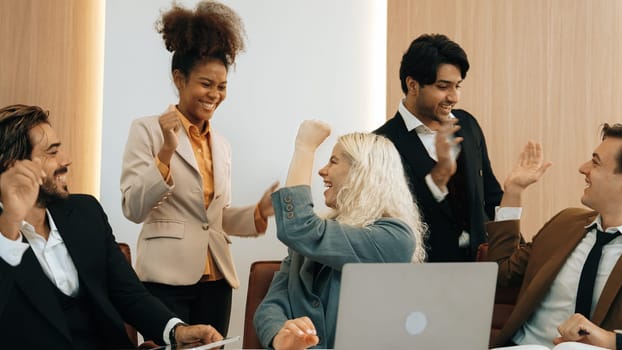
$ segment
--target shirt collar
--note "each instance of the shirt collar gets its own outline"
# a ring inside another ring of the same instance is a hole
[[[50,228],[47,242],[43,245],[50,247],[63,243],[63,240],[61,236],[49,211],[46,208],[46,214]],[[26,221],[22,221],[21,230],[22,233],[31,244],[34,242],[43,240],[43,237],[37,233],[32,225]]]
[[[398,111],[402,117],[406,126],[406,127],[409,132],[413,130],[413,129],[417,129],[417,133],[435,133],[426,126],[413,114],[407,109],[404,103],[404,98],[399,102]],[[450,112],[450,118],[455,118],[455,116]]]
[[[621,232],[622,234],[622,225],[620,226],[614,227],[610,227],[605,230],[603,230],[602,225],[602,219],[600,214],[598,214],[596,218],[589,224],[584,227],[588,230],[595,228],[600,231],[605,232],[612,233]]]
[[[209,121],[206,121],[206,125],[203,130],[199,130],[198,127],[191,123],[186,116],[177,109],[175,105],[170,105],[167,111],[176,111],[178,118],[181,122],[183,127],[188,135],[192,137],[204,137],[209,134],[211,129],[211,125]]]

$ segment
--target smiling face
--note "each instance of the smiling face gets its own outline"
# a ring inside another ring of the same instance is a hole
[[[604,215],[618,213],[622,205],[622,172],[618,172],[616,160],[622,148],[622,138],[606,137],[603,141],[594,151],[591,159],[580,166],[579,172],[584,175],[586,184],[581,202],[585,205]]]
[[[61,144],[56,133],[52,127],[46,123],[42,123],[29,130],[29,137],[33,146],[31,159],[41,159],[42,169],[46,173],[46,177],[40,188],[37,203],[40,207],[46,207],[48,203],[54,200],[67,198],[69,194],[66,177],[71,160],[64,152],[61,148]]]
[[[179,100],[178,109],[192,123],[200,127],[207,121],[211,119],[216,109],[224,100],[226,96],[227,84],[227,69],[223,63],[217,60],[209,60],[209,61],[197,64],[188,77],[184,76],[178,69],[173,72],[173,77],[179,93]]]
[[[463,81],[460,70],[457,66],[450,64],[441,64],[438,68],[436,77],[436,81],[431,84],[421,86],[417,81],[410,77],[406,79],[408,90],[405,103],[407,108],[419,119],[425,124],[432,122],[439,122],[448,118],[454,106],[459,102],[460,94],[460,85]]]
[[[324,184],[327,189],[324,193],[326,206],[336,209],[336,201],[337,195],[342,188],[350,169],[350,164],[344,155],[343,147],[338,142],[334,147],[328,163],[324,167],[319,170],[319,175],[323,178]]]

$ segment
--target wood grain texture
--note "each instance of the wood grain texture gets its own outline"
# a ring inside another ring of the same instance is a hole
[[[51,123],[58,133],[65,149],[73,160],[69,177],[69,185],[72,192],[99,195],[103,66],[104,0],[2,0],[0,7],[0,106],[18,103],[36,105],[50,111]]]
[[[485,133],[494,170],[501,183],[511,168],[524,144],[530,139],[544,143],[546,157],[554,163],[544,180],[528,189],[525,198],[523,231],[529,239],[542,224],[558,211],[568,206],[581,206],[580,200],[585,178],[577,172],[579,165],[590,158],[592,151],[599,143],[600,124],[620,122],[618,114],[622,107],[622,100],[618,95],[622,88],[622,47],[619,43],[622,36],[622,1],[613,0],[388,0],[387,81],[387,116],[392,117],[402,96],[399,84],[399,66],[402,55],[412,40],[423,33],[443,33],[461,45],[467,53],[471,66],[463,86],[459,108],[466,109],[476,116]]]

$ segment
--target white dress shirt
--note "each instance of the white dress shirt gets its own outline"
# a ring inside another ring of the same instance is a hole
[[[75,266],[69,255],[66,247],[50,214],[46,211],[50,228],[49,236],[47,240],[35,231],[33,226],[24,220],[21,226],[19,238],[14,241],[7,238],[3,235],[0,235],[0,255],[10,266],[17,266],[21,261],[23,254],[30,245],[45,274],[52,281],[56,287],[66,295],[74,297],[78,294],[79,284],[78,274]],[[22,241],[22,235],[25,237],[28,243]]]

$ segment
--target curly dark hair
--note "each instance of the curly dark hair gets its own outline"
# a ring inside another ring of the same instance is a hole
[[[197,5],[194,11],[185,8],[174,2],[171,9],[163,13],[161,17],[156,23],[156,29],[162,36],[168,51],[173,52],[171,71],[179,70],[187,78],[197,63],[217,60],[223,63],[227,68],[233,64],[237,55],[244,50],[244,39],[245,33],[242,20],[231,8],[218,2],[210,0],[204,0]]]
[[[29,134],[30,130],[40,124],[45,123],[49,124],[48,112],[37,106],[31,106],[20,104],[16,104],[0,108],[0,174],[3,173],[17,161],[31,158],[33,147]]]

